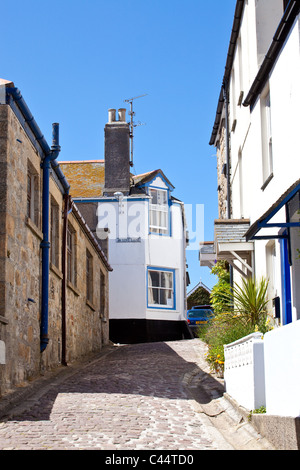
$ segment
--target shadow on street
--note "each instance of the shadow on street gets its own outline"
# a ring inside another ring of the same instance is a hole
[[[193,360],[184,359],[166,343],[148,343],[119,346],[103,358],[81,367],[73,374],[53,383],[45,389],[41,389],[24,402],[24,407],[20,414],[14,414],[6,421],[34,421],[49,420],[54,405],[59,394],[69,394],[72,401],[72,393],[80,408],[81,399],[80,394],[102,394],[104,401],[113,395],[117,406],[119,397],[133,395],[143,397],[154,397],[172,400],[181,399],[191,400],[191,396],[182,379],[188,375],[201,377],[201,382],[206,382],[207,385],[220,391],[219,397],[223,392],[222,388],[213,377],[201,370]],[[203,404],[210,403],[211,397],[206,393],[197,393],[197,400]]]

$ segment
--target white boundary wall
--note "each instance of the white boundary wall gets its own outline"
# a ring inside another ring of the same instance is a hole
[[[261,333],[254,333],[237,341],[224,346],[225,360],[225,365],[224,378],[227,393],[242,406],[249,410],[253,410],[265,405],[265,388],[264,365],[264,344]]]
[[[266,399],[266,405],[267,413],[272,415],[296,417],[300,416],[300,320],[273,330],[267,333],[264,337],[265,363]]]

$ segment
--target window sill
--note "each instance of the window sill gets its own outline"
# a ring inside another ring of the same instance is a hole
[[[88,306],[91,310],[96,311],[96,307],[92,304],[94,303],[91,303],[87,298],[86,301],[86,305],[88,305]]]
[[[63,279],[63,275],[61,271],[53,264],[50,261],[50,268],[56,275],[59,279]]]
[[[264,191],[270,182],[273,178],[274,176],[273,172],[272,172],[267,179],[266,179],[261,188],[262,191]]]
[[[30,230],[41,240],[43,240],[43,234],[42,232],[36,225],[29,217],[26,217],[25,223]]]
[[[161,233],[149,231],[149,235],[154,236],[159,236],[157,237],[165,236],[163,237],[168,237],[172,238],[171,237],[170,233],[166,232],[168,233]]]
[[[172,307],[165,306],[159,305],[151,306],[153,305],[149,305],[148,304],[147,309],[151,310],[155,310],[170,311],[175,311],[176,309],[176,308],[172,306]]]
[[[6,325],[9,323],[8,319],[5,317],[0,315],[0,323]]]
[[[80,296],[80,291],[69,281],[67,281],[67,287],[71,289],[69,290],[72,290],[75,295]]]

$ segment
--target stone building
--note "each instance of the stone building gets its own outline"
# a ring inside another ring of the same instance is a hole
[[[96,351],[109,342],[108,303],[108,274],[111,269],[106,256],[85,222],[69,193],[69,185],[55,158],[50,164],[47,171],[45,163],[48,157],[56,156],[54,146],[59,151],[58,140],[50,149],[19,91],[12,82],[1,80],[0,87],[0,299],[0,396],[17,386],[39,375],[41,371],[71,362]]]

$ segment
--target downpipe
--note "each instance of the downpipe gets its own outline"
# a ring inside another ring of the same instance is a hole
[[[49,301],[49,280],[50,258],[49,224],[50,194],[50,176],[51,164],[58,156],[60,152],[59,139],[59,123],[52,123],[52,145],[50,153],[43,159],[41,166],[43,170],[43,186],[42,199],[43,203],[42,214],[42,224],[43,240],[40,245],[42,250],[42,291],[41,314],[40,345],[40,349],[41,353],[45,350],[49,342],[48,329]]]
[[[62,340],[62,357],[61,361],[62,365],[67,366],[66,351],[67,353],[67,344],[66,311],[66,301],[67,279],[67,236],[68,216],[72,209],[72,205],[70,200],[69,191],[65,192],[64,199],[63,229],[62,252],[62,271],[63,275],[62,284],[62,320],[61,324]]]

